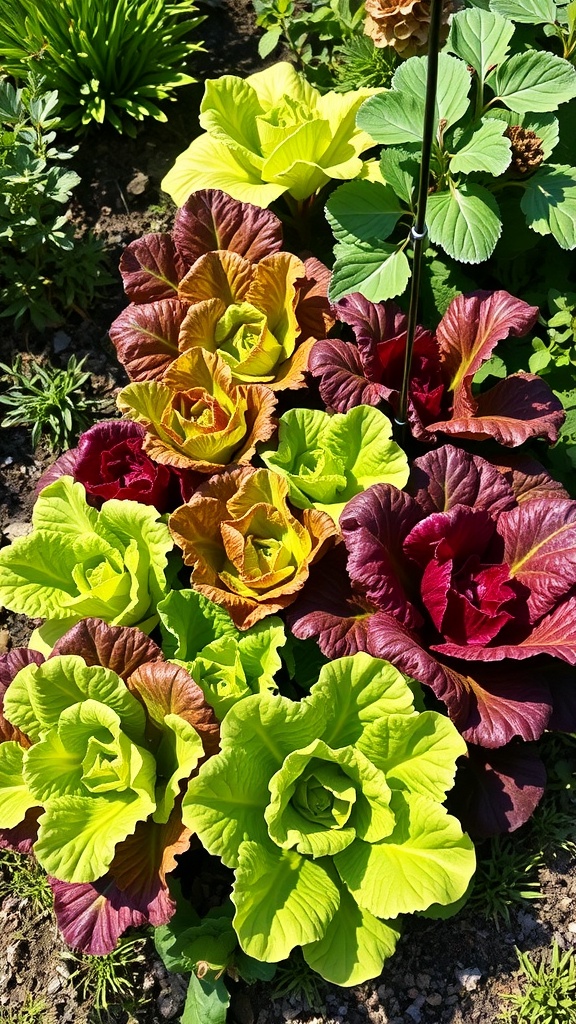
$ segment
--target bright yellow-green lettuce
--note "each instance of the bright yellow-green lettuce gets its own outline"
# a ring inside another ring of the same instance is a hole
[[[299,203],[311,196],[331,179],[345,180],[358,177],[363,167],[360,155],[374,144],[370,136],[355,127],[355,116],[361,104],[374,90],[360,89],[341,94],[332,91],[322,95],[299,74],[290,63],[281,62],[244,79],[230,75],[206,82],[206,91],[201,105],[200,124],[205,131],[183,152],[162,182],[162,186],[180,207],[194,191],[204,188],[218,188],[236,199],[265,207],[286,192]]]
[[[168,555],[173,545],[168,529],[155,508],[135,501],[114,499],[104,502],[100,511],[87,504],[83,485],[64,475],[40,492],[32,514],[32,533],[16,540],[0,552],[0,605],[32,617],[44,617],[48,620],[35,634],[33,645],[45,653],[73,624],[91,615],[114,625],[136,626],[149,633],[158,621],[156,606],[168,589],[167,579]]]
[[[262,450],[260,454],[267,467],[287,479],[290,501],[299,508],[317,508],[329,514],[336,522],[348,501],[354,496],[375,483],[386,482],[402,489],[407,482],[409,471],[406,455],[391,438],[392,426],[388,417],[374,407],[361,405],[344,414],[329,415],[323,411],[310,409],[293,409],[285,413],[279,421],[278,450]]]
[[[183,819],[208,850],[236,872],[232,896],[236,911],[233,923],[243,950],[257,959],[272,962],[286,958],[294,947],[301,944],[306,961],[324,978],[341,985],[355,985],[380,973],[384,959],[393,952],[399,933],[398,915],[451,905],[464,895],[475,867],[474,845],[442,804],[455,776],[456,760],[467,748],[451,721],[437,712],[415,712],[411,686],[392,665],[361,653],[324,666],[308,697],[299,702],[264,693],[245,698],[229,711],[221,727],[221,752],[205,763],[189,785],[183,804]]]

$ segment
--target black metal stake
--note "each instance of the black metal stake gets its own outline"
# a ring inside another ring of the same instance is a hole
[[[415,221],[411,229],[411,237],[413,244],[413,261],[402,386],[398,411],[395,421],[399,428],[403,441],[407,426],[408,392],[415,334],[417,322],[423,245],[427,235],[426,220],[426,212],[432,149],[435,133],[438,127],[435,123],[435,110],[438,72],[438,60],[443,0],[431,0],[431,6],[426,91],[420,173]]]

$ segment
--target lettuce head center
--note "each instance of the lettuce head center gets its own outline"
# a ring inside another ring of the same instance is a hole
[[[125,567],[112,565],[109,556],[97,555],[73,567],[72,576],[78,589],[79,593],[88,593],[115,579],[123,574]]]

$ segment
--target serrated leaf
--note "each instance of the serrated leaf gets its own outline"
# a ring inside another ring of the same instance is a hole
[[[515,22],[527,24],[555,23],[557,10],[553,0],[491,0],[491,10]]]
[[[544,170],[540,170],[528,180],[521,202],[521,209],[525,213],[528,226],[541,235],[552,234],[562,248],[570,250],[576,248],[576,170],[568,165],[552,165]]]
[[[403,211],[392,187],[376,182],[362,180],[349,182],[339,187],[331,196],[326,206],[326,216],[337,241],[353,243],[357,240],[366,241],[376,238],[384,240],[390,235]]]
[[[418,183],[419,175],[419,162],[417,157],[409,151],[400,149],[386,149],[382,154],[380,162],[380,168],[383,179],[394,189],[397,196],[411,206],[413,192]]]
[[[576,96],[576,70],[567,61],[548,52],[532,50],[512,56],[495,74],[493,86],[497,98],[516,113],[549,111],[556,110],[558,106]]]
[[[469,65],[474,68],[481,79],[485,78],[489,68],[502,62],[508,53],[510,40],[514,32],[514,26],[496,13],[475,7],[469,10],[459,12],[453,17],[449,44],[450,48]]]
[[[510,163],[511,155],[511,145],[509,139],[504,136],[505,127],[495,119],[481,121],[479,126],[468,129],[462,136],[458,150],[450,162],[450,170],[452,174],[463,173],[467,174],[476,171],[484,171],[497,177],[504,172]]]
[[[337,257],[333,270],[329,291],[330,300],[335,301],[352,292],[359,292],[370,301],[377,302],[392,298],[403,293],[410,277],[411,272],[408,260],[404,252],[395,245],[375,242],[374,246],[366,246],[336,245],[335,250]]]
[[[423,127],[424,105],[420,99],[410,95],[402,95],[394,90],[371,97],[362,105],[357,116],[357,126],[371,136],[375,142],[386,145],[394,145],[408,143],[421,142]]]
[[[551,113],[534,114],[530,113],[520,114],[501,108],[487,111],[485,118],[502,120],[508,125],[518,125],[528,130],[533,131],[541,143],[544,159],[548,159],[559,140],[559,123],[557,118]]]
[[[450,127],[462,118],[468,107],[468,95],[470,88],[470,75],[465,64],[460,60],[445,53],[440,53],[438,64],[438,84],[436,98],[435,123],[436,127],[440,121],[446,121],[446,128]],[[393,89],[397,90],[404,95],[417,97],[423,109],[426,95],[427,57],[413,57],[400,64],[393,77],[392,82]]]
[[[428,215],[427,219],[430,241],[439,245],[452,257],[464,263],[480,263],[487,259],[493,251],[500,235],[502,226],[496,201],[488,190],[476,184],[466,182],[459,188],[433,194],[428,198]]]

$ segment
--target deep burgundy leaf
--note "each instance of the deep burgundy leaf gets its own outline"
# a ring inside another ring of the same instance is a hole
[[[388,397],[389,390],[378,383],[374,383],[366,378],[358,349],[354,344],[338,340],[325,339],[317,342],[313,347],[310,355],[308,368],[311,374],[318,380],[321,397],[327,407],[342,413],[360,404],[377,406]]]
[[[74,476],[74,472],[77,458],[77,448],[65,452],[43,473],[35,487],[35,498],[47,486],[64,475],[69,475]]]
[[[541,437],[553,443],[557,440],[560,428],[565,418],[563,407],[548,386],[541,378],[531,374],[517,373],[499,382],[491,389],[477,396],[469,406],[471,415],[455,415],[450,419],[431,423],[428,429],[432,432],[438,432],[473,440],[494,439],[504,446],[515,447],[532,438]]]
[[[455,415],[459,416],[458,399],[461,390],[468,395],[470,382],[477,371],[489,358],[498,342],[509,336],[520,337],[527,333],[537,320],[539,310],[512,296],[503,290],[492,292],[478,291],[465,295],[460,295],[453,299],[438,327],[437,334],[441,359],[447,378],[448,386],[455,391]]]
[[[222,191],[214,189],[206,189],[194,192],[176,214],[173,235],[177,251],[191,266],[202,255],[210,251],[229,249],[255,262],[272,253],[281,251],[283,244],[282,222],[269,210],[235,200]]]
[[[413,634],[390,616],[380,613],[372,616],[367,622],[369,654],[392,662],[400,670],[423,684],[429,685],[437,697],[445,703],[452,720],[466,740],[491,748],[503,746],[517,736],[527,740],[537,740],[547,726],[552,706],[550,690],[538,669],[511,664],[474,665],[470,676],[467,664],[441,662],[421,645]]]
[[[497,529],[504,542],[504,561],[510,566],[511,574],[529,588],[530,594],[528,604],[532,623],[552,609],[576,582],[576,501],[565,499],[551,500],[541,498],[522,503],[516,508],[503,513],[498,520]]]
[[[140,305],[131,304],[116,318],[110,329],[110,337],[116,348],[118,358],[133,381],[159,379],[170,364],[179,354],[178,342],[180,327],[183,321],[188,307],[186,303],[177,298],[168,298]]]
[[[561,483],[555,480],[540,462],[525,453],[508,451],[499,456],[494,462],[495,467],[503,474],[510,483],[516,500],[519,504],[536,498],[552,499],[569,497],[568,493]]]
[[[135,627],[112,626],[94,618],[88,618],[83,620],[69,630],[54,646],[51,657],[66,654],[80,655],[88,665],[100,665],[117,673],[124,681],[141,666],[149,662],[163,661],[162,651],[148,636]]]
[[[377,344],[394,339],[406,330],[407,317],[394,302],[374,303],[366,299],[359,293],[352,293],[339,300],[333,307],[336,317],[353,328],[365,373],[370,381],[380,381],[382,365],[378,352]]]
[[[122,253],[119,267],[124,286],[124,290],[131,303],[145,303],[175,296],[179,282],[189,268],[187,264],[177,252],[171,235],[167,233],[149,233],[130,243]]]
[[[350,500],[340,518],[340,524],[349,555],[347,570],[353,586],[375,607],[395,615],[408,626],[419,626],[423,618],[412,603],[412,597],[417,595],[417,575],[405,554],[403,546],[406,537],[422,517],[421,509],[409,495],[388,484],[376,484]]]
[[[530,818],[543,795],[546,782],[545,767],[533,745],[515,741],[500,749],[487,751],[470,744],[468,758],[458,769],[454,788],[449,795],[448,804],[450,811],[457,815],[466,831],[470,832],[474,838],[481,839],[516,830]]]
[[[458,504],[488,510],[493,517],[515,506],[516,502],[512,487],[503,474],[484,459],[447,444],[413,461],[410,478],[406,490],[414,497],[425,513],[444,512]]]
[[[66,883],[50,877],[48,879],[54,895],[54,909],[58,926],[67,944],[72,948],[87,954],[101,956],[113,951],[121,935],[130,927],[139,927],[148,923],[144,914],[129,905],[109,874],[95,882],[80,884]]]

